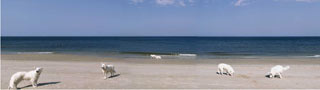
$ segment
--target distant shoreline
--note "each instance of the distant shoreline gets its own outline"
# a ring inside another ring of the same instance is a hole
[[[83,55],[63,54],[14,54],[8,55],[2,54],[1,57],[4,60],[23,60],[44,61],[76,61],[101,62],[105,61],[124,62],[141,63],[168,64],[182,64],[186,63],[191,64],[203,63],[201,64],[212,63],[221,63],[223,62],[235,64],[250,64],[248,63],[257,64],[312,64],[320,64],[320,58],[299,59],[298,58],[294,59],[290,59],[286,58],[280,59],[264,58],[256,59],[230,59],[165,59],[157,60],[149,58],[123,58],[103,57],[87,55]]]
[[[236,37],[243,38],[248,38],[252,37],[257,38],[288,38],[303,37],[320,37],[320,36],[0,36],[3,37],[151,37],[149,38],[156,37],[179,37],[183,38],[190,37],[206,37],[221,38],[228,38],[228,37],[232,38]]]
[[[2,51],[2,55],[32,55],[30,54],[37,55],[53,54],[60,55],[79,55],[99,57],[119,58],[119,59],[124,58],[128,58],[145,59],[149,59],[151,54],[158,55],[162,56],[164,60],[165,59],[180,59],[197,60],[216,59],[320,59],[320,55],[317,54],[313,55],[291,55],[293,56],[281,55],[276,56],[270,55],[271,56],[265,55],[243,54],[234,53],[230,53],[214,52],[206,54],[198,54],[178,53],[167,53],[147,52],[105,52],[101,53],[85,52],[56,52],[42,51],[38,52],[30,51],[21,51],[23,52],[17,51]]]

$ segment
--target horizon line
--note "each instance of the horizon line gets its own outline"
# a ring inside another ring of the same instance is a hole
[[[320,37],[320,36],[0,36],[3,37]]]

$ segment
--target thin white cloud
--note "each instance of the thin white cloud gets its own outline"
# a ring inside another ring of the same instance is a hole
[[[245,6],[252,3],[252,1],[258,1],[256,0],[237,0],[234,4],[233,2],[234,6]],[[272,0],[277,2],[280,1],[293,2],[304,2],[311,3],[316,2],[320,2],[320,0]]]
[[[305,2],[309,3],[316,2],[320,1],[320,0],[273,0],[277,2],[278,1],[284,1],[291,2],[289,1],[293,2],[291,1],[296,2]]]
[[[155,4],[163,6],[171,6],[169,5],[175,6],[179,6],[183,7],[188,6],[193,6],[193,5],[195,2],[195,0],[151,0],[155,2]],[[250,4],[256,1],[259,1],[257,0],[235,0],[231,2],[234,6],[238,7],[239,6],[245,6]],[[307,3],[320,2],[320,0],[271,0],[276,2],[280,1],[289,2],[305,2]],[[142,3],[143,3],[147,0],[129,0],[135,4]],[[210,1],[208,0],[202,0],[206,2],[206,1]]]
[[[187,5],[183,2],[185,1],[179,1],[179,5],[181,6],[185,6]]]
[[[166,6],[171,5],[176,6],[180,6],[184,7],[188,5],[189,4],[193,4],[194,2],[194,0],[155,0],[156,4]]]
[[[143,3],[145,1],[143,0],[131,0],[134,4]]]
[[[175,0],[156,0],[156,3],[160,5],[173,5],[175,2]]]
[[[237,0],[234,4],[234,6],[244,6],[248,4],[248,1],[247,3],[248,0]]]
[[[298,2],[306,2],[310,3],[313,2],[320,1],[320,0],[295,0]]]

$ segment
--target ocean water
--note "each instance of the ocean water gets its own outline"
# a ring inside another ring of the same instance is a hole
[[[1,48],[2,54],[69,54],[92,55],[105,57],[128,58],[149,58],[150,53],[151,54],[161,55],[164,59],[170,59],[174,58],[181,59],[199,59],[232,58],[320,58],[320,37],[1,37]]]

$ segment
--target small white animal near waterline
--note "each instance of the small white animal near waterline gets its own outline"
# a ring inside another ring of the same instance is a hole
[[[35,70],[34,70],[27,72],[17,72],[14,74],[12,76],[10,80],[8,89],[12,88],[15,89],[16,89],[18,84],[23,80],[29,80],[31,83],[33,87],[37,87],[37,83],[41,73],[43,69],[44,68],[38,67],[36,67]]]
[[[270,72],[268,74],[270,79],[271,78],[275,77],[275,75],[279,75],[279,78],[282,78],[282,73],[290,68],[290,66],[288,66],[284,67],[280,65],[275,65],[277,66],[272,67]]]
[[[154,55],[152,54],[150,55],[152,59],[162,59],[162,57],[158,55]]]
[[[108,78],[107,75],[110,71],[111,76],[115,76],[114,75],[116,72],[113,65],[107,65],[103,63],[101,63],[101,67],[104,77],[104,79],[106,79]]]
[[[221,75],[225,72],[223,71],[226,71],[226,74],[232,76],[234,73],[235,72],[233,68],[229,65],[224,63],[220,63],[218,66],[218,72],[217,73]]]

